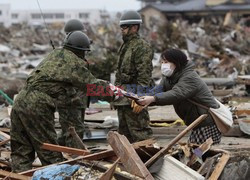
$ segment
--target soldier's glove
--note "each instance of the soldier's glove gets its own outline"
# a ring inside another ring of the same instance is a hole
[[[135,100],[132,100],[131,107],[133,108],[133,112],[136,113],[140,113],[144,108],[144,106],[142,106],[136,103]]]

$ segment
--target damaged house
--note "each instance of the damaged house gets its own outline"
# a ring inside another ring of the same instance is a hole
[[[237,17],[238,16],[250,16],[250,0],[218,0],[220,1],[212,0],[180,0],[176,1],[170,0],[162,0],[158,1],[146,0],[140,0],[144,2],[144,7],[140,11],[144,18],[145,23],[148,28],[153,26],[157,22],[162,24],[167,22],[167,19],[172,19],[176,18],[181,17],[185,19],[194,21],[194,20],[198,21],[203,17],[209,17],[213,15],[225,16],[228,12],[231,12],[233,16]]]

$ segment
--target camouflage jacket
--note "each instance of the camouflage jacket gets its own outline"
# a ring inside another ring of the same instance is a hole
[[[119,51],[119,57],[117,70],[116,77],[115,85],[122,86],[125,90],[130,91],[132,90],[136,94],[138,91],[138,86],[141,90],[141,87],[149,87],[152,81],[151,77],[153,68],[152,63],[153,55],[153,51],[149,44],[144,40],[137,34],[134,34],[129,36],[127,41],[123,43]],[[120,98],[118,101],[114,102],[114,105],[129,105],[130,103],[128,99],[124,98]]]
[[[84,104],[86,108],[87,103],[87,99],[86,94],[87,93],[89,84],[94,84],[100,86],[106,87],[107,86],[106,82],[95,78],[86,67],[85,61],[76,56],[73,52],[65,49],[56,49],[49,54],[34,70],[29,76],[27,80],[27,84],[25,88],[27,91],[31,90],[36,90],[44,93],[53,98],[54,102],[57,107],[66,107],[79,104],[82,105],[83,98],[85,100]],[[80,93],[82,97],[78,97]]]

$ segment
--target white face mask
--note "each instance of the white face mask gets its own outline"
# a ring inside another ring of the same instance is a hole
[[[164,76],[169,77],[173,74],[174,70],[175,69],[171,69],[170,65],[172,64],[168,63],[162,63],[161,67],[161,71]]]

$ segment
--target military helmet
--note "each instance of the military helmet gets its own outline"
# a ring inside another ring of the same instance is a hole
[[[72,19],[68,21],[65,25],[64,30],[66,34],[67,34],[73,31],[83,31],[84,29],[84,27],[81,21],[77,19]]]
[[[63,46],[66,47],[72,48],[78,50],[90,51],[90,41],[87,35],[81,31],[73,31],[68,34],[64,40]]]
[[[122,25],[127,25],[140,24],[142,23],[142,19],[140,14],[138,12],[134,11],[130,10],[132,11],[128,11],[123,14],[122,15],[120,19],[120,24],[119,22],[120,27]]]

